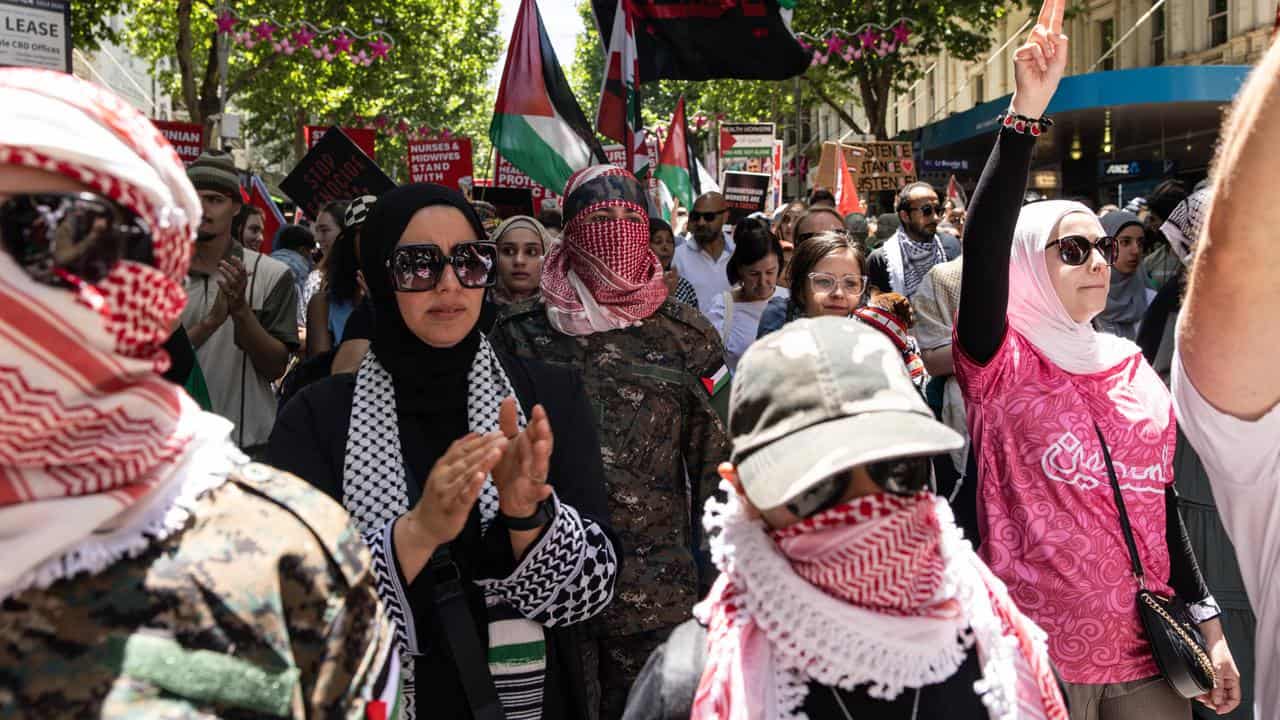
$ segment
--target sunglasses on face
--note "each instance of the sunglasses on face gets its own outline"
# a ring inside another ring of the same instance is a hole
[[[927,456],[895,459],[869,464],[864,467],[875,483],[889,493],[899,495],[912,495],[926,489],[931,489],[932,470],[931,461]],[[835,507],[846,494],[853,479],[852,471],[843,471],[826,478],[787,503],[785,507],[797,517],[807,518]]]
[[[815,292],[830,293],[834,291],[837,286],[847,295],[860,296],[866,284],[866,276],[846,275],[839,278],[830,273],[812,272],[808,276],[811,286]]]
[[[700,221],[707,222],[711,222],[718,216],[727,211],[725,210],[717,210],[708,212],[690,211],[688,217],[691,222],[696,222]]]
[[[1090,241],[1087,237],[1080,235],[1072,235],[1063,237],[1048,243],[1047,247],[1058,246],[1059,256],[1063,263],[1072,266],[1080,266],[1086,263],[1093,249],[1097,249],[1108,266],[1113,265],[1118,256],[1118,245],[1114,236],[1101,236],[1095,241]]]
[[[909,208],[909,212],[919,211],[922,216],[936,216],[941,217],[943,213],[943,209],[941,205],[931,204],[927,204],[914,208]]]
[[[152,265],[152,240],[148,224],[133,212],[104,197],[90,193],[44,193],[14,195],[0,203],[0,235],[5,249],[31,277],[46,284],[78,286],[81,282],[93,284],[104,280],[119,261],[126,260]]]
[[[446,255],[439,246],[434,244],[421,244],[401,246],[395,249],[387,263],[394,289],[399,292],[426,292],[435,288],[443,274],[446,265],[452,266],[459,283],[464,288],[472,289],[492,286],[496,280],[497,247],[491,242],[465,242],[454,245],[452,255]]]

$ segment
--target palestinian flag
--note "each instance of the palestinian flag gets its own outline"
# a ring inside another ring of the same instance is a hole
[[[272,245],[279,230],[287,224],[285,217],[273,200],[267,188],[261,178],[257,175],[252,175],[249,184],[246,202],[262,211],[264,225],[261,246],[257,248],[247,248],[268,254],[274,250]]]
[[[709,396],[709,402],[723,423],[727,424],[732,375],[727,366],[722,365],[718,371],[708,378],[700,378]]]
[[[655,177],[665,183],[670,193],[686,208],[692,208],[699,192],[699,180],[697,174],[691,170],[694,166],[691,160],[691,149],[687,141],[688,137],[684,97],[680,96],[668,132],[667,138],[660,151]]]
[[[647,82],[662,79],[703,80],[725,78],[780,80],[800,75],[810,66],[811,56],[801,46],[789,26],[789,8],[795,7],[795,0],[739,0],[735,1],[683,0],[630,0],[627,4],[638,31],[635,36],[641,77]],[[592,0],[593,9],[604,47],[612,47],[614,40],[606,31],[614,27],[618,0]]]
[[[534,0],[522,0],[508,48],[508,53],[489,133],[490,140],[500,154],[537,183],[557,193],[562,190],[573,173],[590,165],[608,162],[588,121],[571,91],[556,57]]]
[[[840,215],[845,216],[853,213],[866,214],[856,187],[850,174],[845,154],[838,145],[835,185],[833,193],[837,201],[836,209]]]
[[[614,26],[611,34],[612,44],[608,51],[607,70],[604,79],[596,124],[599,133],[622,144],[626,150],[626,167],[640,178],[648,171],[648,154],[641,117],[638,67],[633,22],[625,7],[624,0],[618,0],[617,10],[614,15]]]
[[[958,182],[954,174],[949,177],[945,200],[951,202],[954,208],[963,208],[967,206],[967,198],[963,189]]]

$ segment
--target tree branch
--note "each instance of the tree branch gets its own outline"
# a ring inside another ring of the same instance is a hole
[[[233,81],[229,82],[228,87],[227,96],[229,101],[231,97],[244,90],[264,72],[270,68],[276,61],[279,57],[279,54],[273,53],[266,55],[253,67],[243,72]]]
[[[183,100],[192,121],[200,123],[205,121],[199,105],[194,79],[192,64],[193,43],[191,33],[192,0],[179,0],[176,13],[178,34],[176,46],[176,53],[179,66]]]
[[[819,84],[809,77],[807,73],[801,76],[808,84],[815,95],[831,108],[835,110],[842,120],[857,134],[866,134],[865,132],[849,113],[823,90]]]

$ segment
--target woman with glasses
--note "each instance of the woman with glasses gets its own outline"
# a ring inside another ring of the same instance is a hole
[[[514,716],[586,717],[581,624],[609,603],[618,567],[616,545],[608,531],[603,468],[591,408],[574,372],[498,353],[477,327],[486,289],[495,283],[499,257],[473,208],[459,192],[436,185],[415,183],[382,195],[362,228],[360,259],[376,318],[370,349],[356,374],[331,377],[305,389],[280,414],[268,451],[277,465],[304,478],[346,505],[374,555],[382,599],[398,623],[408,698],[423,698],[426,717]]]
[[[748,218],[738,223],[734,230],[735,248],[726,270],[727,277],[731,287],[714,300],[706,317],[720,334],[725,346],[725,363],[733,372],[741,355],[756,339],[761,316],[768,303],[775,298],[784,301],[789,297],[788,289],[780,287],[777,282],[782,263],[783,250],[778,239],[770,230],[767,221]]]
[[[863,303],[867,285],[865,273],[866,259],[861,245],[851,241],[844,230],[822,232],[808,238],[799,245],[788,269],[790,284],[790,297],[784,301],[776,298],[770,303],[762,317],[757,337],[762,337],[778,329],[794,318],[827,316],[850,317]]]
[[[1118,245],[1084,204],[1050,200],[1021,207],[1036,138],[1052,125],[1042,119],[1068,61],[1067,38],[1061,33],[1064,2],[1048,0],[1030,39],[1015,53],[1015,94],[973,198],[966,231],[960,302],[953,353],[979,469],[978,512],[982,557],[1009,588],[1015,602],[1048,632],[1050,655],[1065,682],[1073,719],[1191,718],[1191,705],[1162,678],[1140,620],[1136,596],[1143,582],[1133,570],[1116,496],[1122,497],[1148,590],[1185,599],[1208,644],[1209,659],[1218,672],[1218,686],[1200,700],[1223,713],[1239,702],[1239,678],[1222,634],[1217,608],[1202,580],[1179,515],[1172,474],[1176,427],[1168,391],[1131,341],[1095,331],[1090,322],[1106,307],[1110,272]]]

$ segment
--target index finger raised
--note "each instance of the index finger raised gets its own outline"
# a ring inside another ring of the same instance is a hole
[[[1066,0],[1046,0],[1046,4],[1052,4],[1052,9],[1047,27],[1051,35],[1055,37],[1062,34],[1065,11]]]

